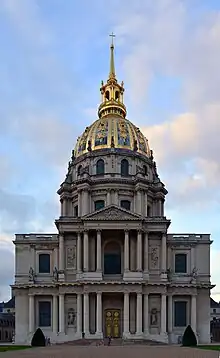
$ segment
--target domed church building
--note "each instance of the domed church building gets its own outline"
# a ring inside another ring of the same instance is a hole
[[[167,232],[171,222],[166,217],[164,211],[165,198],[168,193],[158,174],[152,151],[147,140],[139,128],[126,118],[126,107],[124,101],[124,82],[119,83],[116,77],[114,61],[114,46],[112,42],[110,49],[110,71],[107,81],[101,83],[101,101],[98,111],[98,119],[88,127],[77,140],[68,168],[68,172],[58,191],[60,199],[60,216],[55,222],[58,234],[17,234],[14,241],[16,256],[15,281],[12,287],[15,297],[16,326],[15,343],[29,343],[36,329],[40,327],[51,342],[75,341],[82,338],[91,339],[101,339],[109,336],[129,340],[150,340],[169,343],[179,343],[186,326],[190,324],[200,343],[208,343],[210,339],[210,289],[213,287],[210,282],[210,247],[211,243],[209,234],[172,234]]]

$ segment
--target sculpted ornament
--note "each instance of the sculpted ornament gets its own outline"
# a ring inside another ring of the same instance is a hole
[[[72,246],[74,247],[68,247],[67,250],[67,267],[70,268],[75,268],[76,262],[76,246]]]
[[[171,268],[168,268],[167,271],[167,278],[169,282],[172,281],[173,272]]]
[[[150,323],[151,321],[151,326],[157,326],[158,322],[158,313],[156,308],[154,308],[151,310]]]
[[[72,308],[71,307],[68,311],[68,326],[74,326],[76,317],[75,310]]]
[[[158,251],[158,247],[152,247],[151,250],[151,265],[153,268],[157,268],[158,265],[159,255]]]
[[[36,276],[34,271],[32,267],[30,267],[29,272],[29,281],[30,281],[34,282],[35,278],[35,276]]]
[[[53,275],[54,281],[58,282],[59,274],[57,267],[55,267],[53,273]]]
[[[191,281],[191,282],[196,280],[198,275],[198,269],[195,267],[194,267],[191,273],[191,278],[192,276]]]

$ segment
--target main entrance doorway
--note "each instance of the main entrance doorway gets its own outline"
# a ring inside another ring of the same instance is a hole
[[[108,337],[110,336],[114,338],[119,338],[121,333],[120,330],[120,310],[116,309],[110,309],[105,311],[105,336]]]

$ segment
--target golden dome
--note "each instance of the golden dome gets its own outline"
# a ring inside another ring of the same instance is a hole
[[[134,151],[150,157],[151,155],[149,146],[147,140],[138,128],[128,120],[126,118],[126,108],[123,102],[124,88],[124,83],[119,84],[116,78],[114,59],[114,45],[112,41],[110,48],[110,70],[108,79],[106,83],[102,81],[100,90],[101,94],[101,103],[98,109],[98,113],[99,119],[94,122],[91,126],[87,127],[82,135],[78,139],[74,152],[74,156],[77,157],[91,151],[102,149],[119,148]],[[115,36],[112,33],[112,38]]]
[[[91,126],[87,127],[82,135],[78,138],[74,153],[74,156],[77,157],[86,153],[92,151],[100,149],[117,148],[125,149],[138,152],[142,154],[150,157],[151,154],[147,139],[144,136],[140,130],[133,124],[129,120],[121,118],[117,116],[110,116],[96,120]]]

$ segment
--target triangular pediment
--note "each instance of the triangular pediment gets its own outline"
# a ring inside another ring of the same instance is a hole
[[[89,214],[83,217],[82,219],[87,221],[136,221],[144,219],[139,215],[132,213],[125,209],[117,207],[116,205],[111,205]]]

